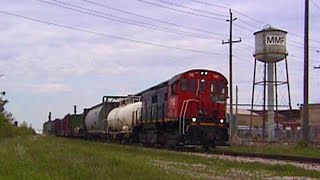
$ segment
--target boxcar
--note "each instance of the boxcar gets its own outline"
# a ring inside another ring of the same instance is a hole
[[[58,119],[56,119],[53,121],[54,125],[54,134],[57,136],[62,136],[64,135],[63,126],[62,120]]]
[[[68,136],[72,136],[72,120],[73,120],[70,114],[68,114],[62,119],[63,127],[63,136],[67,136],[68,138]]]

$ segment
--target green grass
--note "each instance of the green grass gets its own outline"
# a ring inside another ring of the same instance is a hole
[[[272,144],[274,145],[232,145],[228,150],[232,151],[241,152],[252,152],[261,153],[276,154],[291,155],[302,156],[311,157],[315,157],[319,158],[320,156],[320,148],[308,147],[301,145],[278,145]]]
[[[0,141],[0,179],[167,179],[253,179],[260,179],[278,176],[296,176],[320,178],[320,171],[305,170],[288,165],[266,165],[258,163],[247,163],[228,161],[217,159],[161,150],[148,149],[139,147],[125,146],[120,145],[71,139],[67,139],[45,136],[31,136],[27,137],[8,138]]]

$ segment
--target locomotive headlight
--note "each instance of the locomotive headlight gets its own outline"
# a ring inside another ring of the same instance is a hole
[[[222,119],[220,119],[220,123],[223,124],[224,122],[224,120]]]
[[[208,72],[204,72],[205,75],[208,75]]]
[[[194,124],[197,120],[197,118],[195,117],[194,118],[193,116],[192,121]]]

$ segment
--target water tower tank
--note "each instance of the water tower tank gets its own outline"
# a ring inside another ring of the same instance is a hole
[[[284,59],[287,55],[286,46],[286,36],[287,32],[282,30],[277,29],[270,27],[269,27],[254,33],[255,37],[255,48],[254,57],[258,60],[269,63],[274,63]]]

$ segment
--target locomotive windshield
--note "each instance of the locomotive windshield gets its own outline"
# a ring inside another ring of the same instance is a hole
[[[218,83],[218,81],[215,81],[215,80],[211,82],[210,89],[211,93],[211,97],[213,101],[224,101],[226,98],[227,90],[227,86],[226,82],[222,80]]]
[[[201,79],[200,84],[200,92],[205,92],[206,90],[206,83],[205,79]]]
[[[205,93],[207,92],[211,94],[212,101],[225,101],[225,100],[227,96],[227,82],[223,79],[210,80],[202,78],[201,79],[193,78],[188,79],[186,78],[182,78],[182,79],[178,81],[171,85],[171,95],[176,95],[177,88],[177,84],[179,85],[179,89],[183,92],[189,92],[194,93],[198,92]]]

